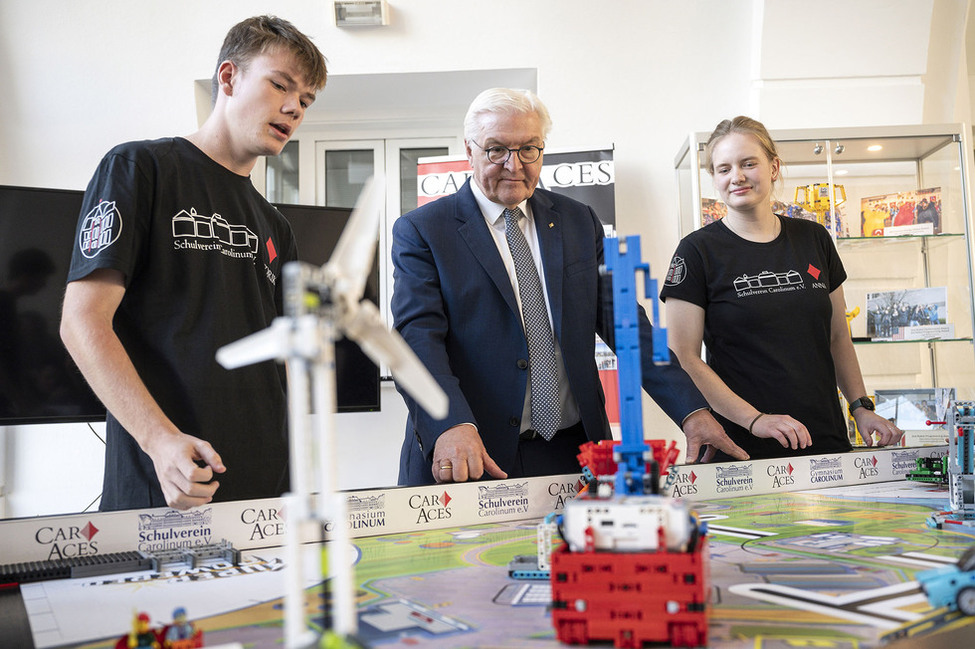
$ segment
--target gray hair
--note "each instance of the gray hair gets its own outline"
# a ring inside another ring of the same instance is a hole
[[[482,92],[472,101],[464,120],[464,134],[465,140],[471,140],[478,132],[480,128],[480,119],[482,115],[489,114],[518,113],[534,113],[540,118],[542,133],[542,140],[546,139],[551,129],[552,123],[548,110],[536,94],[529,90],[501,88],[492,88]]]

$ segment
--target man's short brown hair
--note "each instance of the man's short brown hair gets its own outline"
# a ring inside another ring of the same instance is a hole
[[[226,35],[223,45],[220,51],[212,82],[212,102],[215,103],[219,85],[217,76],[221,63],[229,60],[244,70],[254,56],[262,54],[274,48],[283,47],[294,55],[306,78],[306,82],[317,90],[325,86],[327,79],[327,67],[325,58],[314,43],[291,23],[278,17],[265,15],[249,18],[233,26]]]

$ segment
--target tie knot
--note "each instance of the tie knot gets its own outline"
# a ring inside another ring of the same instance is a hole
[[[517,225],[523,214],[522,210],[517,207],[513,209],[504,209],[503,214],[506,223],[506,227],[512,225]]]

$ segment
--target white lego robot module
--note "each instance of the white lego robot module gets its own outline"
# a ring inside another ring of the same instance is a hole
[[[564,539],[572,552],[580,552],[592,549],[599,551],[640,552],[664,550],[675,551],[686,551],[694,526],[687,508],[683,503],[658,495],[621,496],[610,500],[580,497],[566,503],[562,532]]]

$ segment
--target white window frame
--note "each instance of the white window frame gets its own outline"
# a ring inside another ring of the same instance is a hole
[[[379,289],[380,311],[385,325],[391,329],[393,322],[390,307],[393,285],[393,268],[391,258],[392,226],[400,214],[400,175],[399,162],[401,149],[447,147],[449,155],[463,152],[463,139],[457,136],[403,137],[352,139],[314,135],[303,138],[299,148],[299,194],[303,196],[311,173],[313,180],[314,194],[312,203],[318,205],[328,205],[324,162],[327,151],[356,150],[372,150],[374,169],[386,176],[385,198],[380,217],[379,244]],[[385,366],[379,368],[384,379],[390,376],[389,368]],[[312,160],[305,160],[306,149],[313,149]]]

